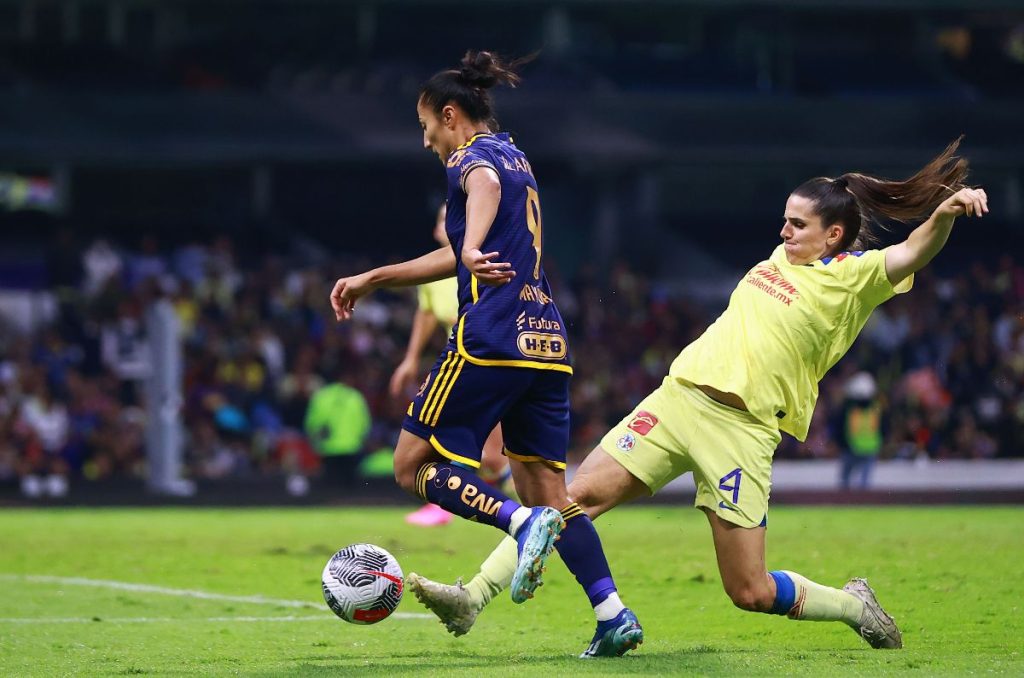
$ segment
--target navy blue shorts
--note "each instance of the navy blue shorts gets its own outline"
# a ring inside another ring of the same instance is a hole
[[[569,374],[561,371],[505,366],[482,366],[473,364],[453,350],[446,350],[439,358],[408,409],[402,428],[430,443],[439,454],[456,462],[478,469],[485,440],[497,424],[501,423],[506,457],[522,461],[544,462],[557,469],[565,469],[569,435]]]

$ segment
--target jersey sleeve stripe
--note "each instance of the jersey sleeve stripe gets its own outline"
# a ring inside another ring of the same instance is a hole
[[[491,169],[493,171],[497,174],[497,170],[492,163],[482,159],[475,159],[460,168],[460,177],[459,181],[461,189],[465,192],[466,190],[465,182],[469,175],[475,170],[482,167]]]

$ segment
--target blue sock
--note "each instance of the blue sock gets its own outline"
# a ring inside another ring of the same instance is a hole
[[[559,555],[585,591],[592,606],[596,606],[617,590],[615,585],[597,532],[590,519],[577,504],[573,503],[561,511],[566,524],[556,545]]]
[[[416,493],[426,501],[436,504],[454,514],[464,518],[493,526],[508,532],[510,519],[513,512],[521,506],[506,495],[484,482],[471,470],[448,463],[428,463],[421,467],[416,476]]]
[[[768,573],[775,581],[777,590],[775,600],[770,614],[783,615],[787,615],[795,604],[796,590],[794,582],[785,572],[779,571],[772,571]]]

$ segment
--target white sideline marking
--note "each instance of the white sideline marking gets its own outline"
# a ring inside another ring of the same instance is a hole
[[[185,621],[190,622],[277,622],[328,621],[332,619],[326,615],[319,615],[315,616],[289,616],[267,617],[217,617],[195,618],[169,618],[165,617],[155,618],[146,617],[114,618],[73,617],[63,618],[54,617],[50,618],[0,618],[0,623],[13,624],[56,624],[79,623],[172,623]]]
[[[306,601],[270,598],[258,595],[244,596],[222,594],[198,590],[182,589],[127,582],[71,577],[62,577],[46,575],[26,575],[0,574],[0,580],[9,581],[22,581],[30,583],[53,584],[102,588],[220,601],[269,605],[284,607],[314,609],[330,612],[324,604]],[[434,615],[423,613],[411,613],[397,612],[390,616],[400,619],[433,619]],[[253,618],[233,617],[222,620],[258,620],[262,618]],[[297,621],[304,619],[297,617],[291,620]],[[267,619],[283,619],[282,616]],[[210,618],[211,622],[221,618]],[[320,617],[308,617],[308,619],[316,619]],[[325,620],[331,618],[324,615]],[[154,618],[155,622],[162,620]]]

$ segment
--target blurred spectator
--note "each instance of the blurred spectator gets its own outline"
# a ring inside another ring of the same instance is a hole
[[[31,453],[25,456],[22,472],[22,492],[31,497],[45,493],[55,497],[61,497],[67,494],[69,469],[65,456],[69,433],[69,421],[66,405],[53,396],[45,379],[40,375],[31,375],[32,382],[25,391],[31,395],[22,403],[21,419],[24,429],[21,433],[27,440]]]
[[[85,273],[85,278],[83,284],[83,291],[87,296],[92,297],[99,293],[108,283],[111,279],[120,275],[122,270],[122,261],[120,256],[113,248],[107,240],[101,238],[94,241],[88,249],[82,254],[82,263]]]
[[[304,424],[304,429],[314,448],[321,455],[327,480],[334,486],[343,486],[352,484],[355,478],[366,438],[371,426],[370,412],[365,398],[359,391],[344,383],[344,376],[340,376],[338,380],[317,390],[310,400]]]
[[[159,242],[155,236],[147,234],[142,237],[141,244],[141,251],[129,257],[127,269],[127,278],[128,286],[132,289],[137,289],[147,281],[158,280],[164,276],[167,270],[167,265],[160,251]]]
[[[299,494],[324,461],[329,474],[349,482],[357,474],[385,473],[389,446],[397,439],[405,408],[387,395],[389,369],[399,361],[415,306],[414,296],[382,291],[362,303],[351,324],[335,325],[325,296],[331,271],[357,269],[361,262],[345,261],[312,265],[275,253],[239,266],[231,242],[221,237],[211,244],[189,243],[160,281],[172,293],[185,350],[184,415],[188,473],[195,479],[235,479],[267,474],[288,478],[289,488]],[[852,452],[847,381],[862,371],[876,380],[875,400],[883,400],[880,458],[987,458],[1020,455],[1024,447],[1024,268],[1005,255],[992,266],[969,264],[950,277],[923,271],[908,299],[897,298],[880,307],[849,354],[827,374],[806,444],[785,437],[775,457],[829,458]],[[143,408],[138,387],[150,370],[142,314],[154,284],[124,285],[116,245],[96,240],[85,256],[81,295],[71,295],[54,322],[25,336],[4,335],[0,361],[0,475],[33,475],[37,493],[46,491],[46,475],[88,479],[143,476]],[[618,261],[603,281],[587,267],[556,293],[573,301],[564,311],[573,342],[575,374],[571,384],[572,458],[578,462],[603,434],[659,383],[678,351],[699,334],[718,311],[665,293],[655,280]],[[44,452],[42,435],[62,419],[62,446],[47,432],[50,453]],[[355,467],[368,447],[378,451],[372,460]],[[345,374],[344,382],[325,383],[324,374]],[[39,380],[51,390],[40,400]],[[124,260],[139,261],[128,249]]]
[[[874,463],[883,448],[883,436],[882,405],[878,397],[875,379],[868,372],[857,372],[846,382],[844,403],[837,413],[835,431],[841,452],[840,487],[845,490],[853,488],[864,490],[868,488]]]
[[[117,317],[103,326],[101,333],[101,352],[103,363],[120,381],[120,397],[123,402],[134,405],[137,401],[138,382],[149,376],[151,368],[149,350],[141,314],[140,301],[126,297],[119,305]]]

